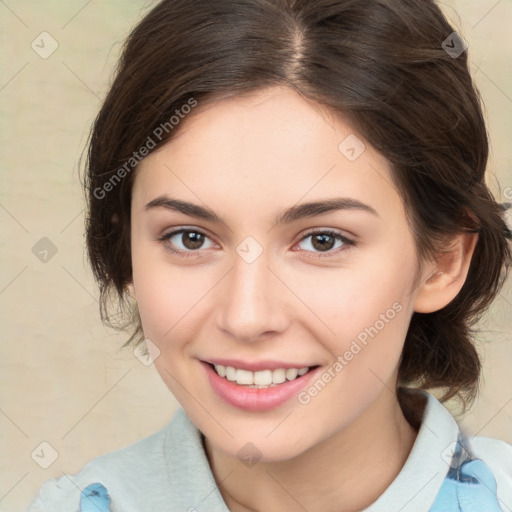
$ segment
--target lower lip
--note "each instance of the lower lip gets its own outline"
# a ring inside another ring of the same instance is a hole
[[[266,411],[277,407],[283,404],[298,394],[309,382],[317,373],[322,367],[318,367],[293,381],[287,381],[272,387],[262,389],[239,385],[222,377],[220,377],[208,363],[201,361],[201,363],[205,369],[210,383],[212,387],[219,397],[231,405],[243,410],[252,411]]]

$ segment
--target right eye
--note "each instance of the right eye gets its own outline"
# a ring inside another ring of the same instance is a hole
[[[194,229],[185,229],[181,229],[172,231],[163,235],[159,239],[164,245],[167,250],[182,257],[190,257],[194,255],[194,253],[198,251],[204,243],[205,238],[210,239],[207,235],[201,231]],[[176,241],[181,241],[183,248],[175,249],[176,243],[170,241],[177,236]]]

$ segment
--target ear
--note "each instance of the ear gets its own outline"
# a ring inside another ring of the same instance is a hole
[[[430,313],[441,309],[452,301],[457,295],[463,286],[469,270],[470,264],[478,239],[478,233],[465,233],[456,236],[450,243],[447,251],[438,254],[435,261],[427,268],[418,287],[414,307],[414,312],[425,313]]]

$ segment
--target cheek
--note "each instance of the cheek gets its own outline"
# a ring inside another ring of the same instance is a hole
[[[190,311],[197,299],[188,286],[187,291],[183,290],[184,281],[172,280],[168,281],[160,277],[156,278],[150,274],[155,274],[158,269],[154,268],[139,275],[137,282],[134,274],[134,280],[137,291],[137,300],[139,312],[144,330],[145,336],[153,341],[163,350],[167,346],[166,340],[178,340],[185,324],[184,318]]]
[[[179,325],[179,321],[186,313],[187,306],[191,299],[187,296],[192,293],[191,286],[186,286],[186,280],[181,272],[176,270],[172,271],[172,267],[164,261],[162,257],[157,255],[154,247],[148,247],[147,244],[140,243],[132,245],[132,255],[133,277],[138,307],[145,336],[158,345],[160,349],[164,349],[162,341],[173,336]]]
[[[138,309],[145,336],[156,344],[163,353],[175,352],[184,349],[186,345],[199,336],[200,331],[205,322],[205,315],[215,298],[215,287],[222,275],[208,267],[182,266],[170,262],[162,252],[152,247],[146,247],[142,246],[132,248],[133,278],[136,292]]]
[[[354,257],[354,263],[349,266],[314,276],[313,284],[310,277],[296,275],[296,283],[303,283],[295,288],[309,307],[330,329],[335,335],[345,339],[350,336],[355,336],[359,330],[374,324],[384,314],[389,310],[389,317],[401,318],[407,315],[395,315],[397,308],[407,312],[412,298],[410,292],[416,269],[416,265],[413,253],[407,254],[386,250],[373,251],[357,261],[357,256]],[[401,307],[392,308],[397,302]]]
[[[316,335],[326,347],[335,361],[340,356],[344,357],[342,374],[345,376],[337,380],[340,391],[349,381],[353,383],[358,382],[361,389],[381,386],[381,381],[387,382],[399,361],[408,327],[412,309],[413,297],[410,292],[417,265],[413,247],[404,243],[400,245],[388,244],[382,246],[377,250],[368,251],[363,257],[354,260],[354,264],[349,267],[335,271],[323,278],[319,277],[306,295],[308,307],[323,321]],[[330,334],[326,335],[328,325]],[[306,293],[304,288],[300,293]]]

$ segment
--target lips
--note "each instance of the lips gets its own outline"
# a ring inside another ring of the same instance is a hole
[[[252,412],[260,412],[276,408],[291,400],[315,378],[321,370],[320,366],[313,367],[305,374],[292,381],[289,381],[266,388],[261,389],[237,384],[219,376],[213,367],[213,363],[209,363],[202,361],[200,363],[206,373],[206,376],[213,391],[226,403],[236,408]],[[251,367],[270,369],[268,363],[277,364],[271,361],[254,363]],[[236,362],[233,360],[222,360],[234,364],[240,364],[240,361]],[[283,368],[283,362],[278,362],[279,367]],[[293,367],[297,367],[286,364],[284,366]]]

